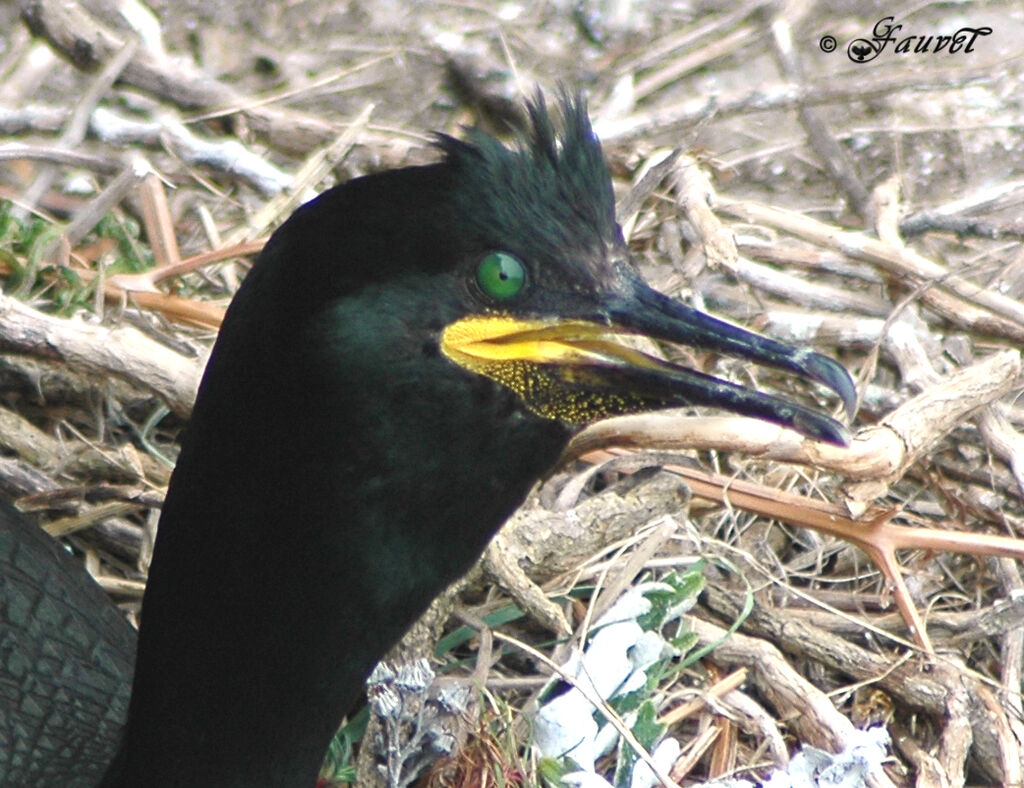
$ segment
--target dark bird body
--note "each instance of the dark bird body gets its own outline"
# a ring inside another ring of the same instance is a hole
[[[843,368],[822,356],[780,345],[699,315],[649,289],[634,272],[616,223],[609,175],[580,103],[565,100],[563,133],[557,136],[542,104],[533,108],[533,136],[514,151],[479,133],[464,142],[442,137],[443,161],[352,180],[300,208],[270,240],[233,301],[211,357],[164,507],[144,604],[133,689],[125,733],[104,786],[313,786],[325,748],[345,712],[356,702],[367,672],[441,590],[469,568],[499,526],[554,463],[578,426],[608,415],[683,404],[714,404],[791,425],[810,436],[842,443],[844,427],[813,411],[644,356],[615,342],[611,327],[740,355],[812,377],[849,399],[853,388]],[[92,600],[77,613],[92,616]]]

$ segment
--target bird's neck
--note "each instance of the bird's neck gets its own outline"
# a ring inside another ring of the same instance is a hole
[[[511,396],[485,379],[473,380],[430,352],[381,368],[356,369],[366,351],[344,326],[346,309],[373,315],[372,303],[339,302],[289,341],[260,332],[231,330],[254,317],[251,309],[226,328],[214,351],[165,505],[145,599],[134,688],[122,754],[109,785],[162,785],[159,775],[173,775],[174,785],[313,785],[326,746],[373,665],[442,589],[468,568],[494,532],[556,460],[568,436],[563,426],[522,413]],[[275,342],[292,348],[299,340],[309,352],[276,353]],[[384,324],[359,333],[371,337],[393,329]]]

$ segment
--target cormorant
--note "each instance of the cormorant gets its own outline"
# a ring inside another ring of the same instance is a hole
[[[493,534],[553,465],[575,430],[605,416],[683,405],[710,405],[784,424],[814,439],[843,445],[849,437],[843,425],[815,411],[702,374],[637,351],[619,340],[630,333],[733,355],[793,372],[828,386],[849,406],[854,387],[842,365],[810,351],[792,348],[698,313],[648,287],[635,270],[615,216],[610,175],[581,99],[564,96],[557,125],[540,98],[530,105],[530,131],[511,148],[478,131],[461,140],[439,135],[440,162],[357,177],[300,207],[267,243],[231,304],[205,374],[165,502],[144,601],[131,699],[117,755],[100,785],[113,786],[312,786],[329,741],[372,667],[441,590],[469,568]],[[110,744],[85,720],[131,661],[131,639],[95,593],[80,592],[84,581],[73,586],[46,620],[107,622],[83,629],[70,646],[36,629],[4,634],[4,650],[21,638],[32,651],[4,657],[0,772],[10,785],[92,785],[105,768]],[[24,521],[7,511],[0,521],[0,559],[39,583],[65,555],[43,544],[25,553]],[[74,711],[46,736],[35,726],[55,693]],[[32,625],[8,588],[0,602],[3,626]],[[64,676],[58,694],[54,674],[70,663],[93,682]],[[109,701],[105,731],[117,729],[117,701]],[[53,653],[74,646],[74,659]]]

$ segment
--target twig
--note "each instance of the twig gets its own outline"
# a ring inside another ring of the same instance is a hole
[[[75,216],[64,228],[63,235],[70,246],[77,245],[103,218],[135,188],[138,183],[154,172],[149,163],[144,158],[134,158],[112,181],[81,210]]]
[[[940,659],[923,669],[913,659],[892,670],[892,655],[873,652],[824,630],[787,616],[785,610],[772,610],[756,605],[743,624],[743,629],[769,641],[743,649],[739,645],[751,639],[735,634],[707,656],[709,660],[728,668],[743,664],[759,667],[765,663],[765,653],[777,649],[819,662],[826,667],[858,680],[870,680],[889,694],[911,708],[922,710],[940,718],[946,714],[950,685],[965,680],[971,700],[968,711],[974,735],[974,744],[979,763],[989,776],[1001,782],[996,766],[999,762],[999,744],[990,713],[979,696],[977,675],[949,665]],[[731,621],[739,612],[739,601],[726,591],[708,584],[701,599],[719,615]],[[725,631],[716,626],[707,636],[708,643],[720,637]],[[778,683],[770,680],[759,684],[760,690],[770,692]],[[804,715],[797,715],[789,721],[796,726],[804,722]],[[702,633],[701,624],[694,622],[694,632]]]
[[[849,231],[791,212],[773,208],[748,201],[722,201],[715,205],[717,209],[742,218],[746,221],[770,225],[812,241],[826,247],[840,251],[851,257],[873,263],[894,275],[909,277],[916,281],[934,280],[937,287],[949,290],[961,297],[1013,322],[1024,329],[1024,304],[1016,300],[969,281],[909,248],[897,248],[863,234]]]
[[[102,174],[113,174],[121,170],[122,166],[118,161],[78,151],[67,150],[58,147],[8,142],[0,145],[0,160],[36,160],[45,161],[89,169]]]
[[[44,38],[58,51],[79,68],[91,69],[107,61],[123,44],[122,40],[91,16],[74,0],[25,0],[21,15],[33,33]],[[172,59],[141,46],[125,67],[121,78],[125,83],[157,95],[181,108],[200,109],[246,105],[236,91],[199,71],[184,59]],[[257,105],[241,111],[252,129],[267,136],[273,144],[292,152],[302,152],[333,136],[335,132],[332,124],[302,112]]]
[[[853,724],[835,708],[830,699],[793,669],[776,647],[770,643],[737,633],[727,637],[727,630],[698,617],[687,617],[687,622],[702,644],[719,643],[706,658],[715,664],[730,668],[741,666],[748,667],[760,693],[772,703],[781,717],[785,718],[801,739],[832,752],[841,752],[853,731]],[[893,785],[884,774],[874,775],[880,785]]]
[[[1022,367],[1020,355],[1016,350],[1006,350],[944,379],[941,385],[932,386],[884,418],[881,425],[865,429],[857,434],[849,448],[834,447],[812,441],[778,426],[741,417],[683,418],[675,414],[653,413],[613,418],[594,424],[575,437],[566,451],[566,457],[578,456],[606,446],[655,449],[666,451],[685,449],[738,451],[764,459],[805,464],[831,470],[850,479],[896,481],[933,446],[974,411],[1001,398],[1018,385]]]
[[[78,101],[72,114],[57,143],[57,148],[68,149],[77,146],[84,140],[88,127],[88,119],[94,108],[120,75],[137,50],[138,39],[130,37],[109,60]],[[25,205],[34,206],[43,194],[48,190],[56,175],[56,170],[52,167],[47,167],[39,172],[22,197],[22,201]]]
[[[724,94],[709,99],[703,95],[686,99],[673,105],[663,105],[652,111],[622,118],[603,124],[599,132],[602,140],[623,142],[634,137],[656,135],[694,126],[712,114],[722,117],[756,111],[793,110],[801,106],[829,103],[849,104],[853,102],[891,94],[901,90],[945,90],[979,81],[990,81],[1001,63],[1020,57],[1018,52],[1006,58],[967,69],[880,73],[873,74],[870,81],[859,75],[797,86],[785,83],[767,84],[750,91]]]
[[[818,108],[801,101],[798,111],[801,122],[807,132],[810,145],[834,181],[836,181],[850,206],[869,226],[873,223],[872,204],[868,190],[861,181],[849,159],[832,134]],[[785,16],[779,15],[771,23],[772,40],[775,52],[786,78],[798,85],[804,84],[804,76],[798,53],[794,47],[790,22]]]
[[[290,189],[283,192],[268,202],[248,221],[247,225],[228,235],[224,243],[231,244],[242,242],[267,232],[268,228],[280,221],[281,217],[289,215],[300,203],[311,197],[307,192],[321,182],[324,177],[346,157],[357,140],[364,131],[374,107],[369,101],[347,127],[324,147],[316,150],[308,157],[296,174]]]
[[[109,328],[85,323],[79,320],[66,320],[41,313],[7,296],[0,294],[0,349],[9,352],[28,353],[38,357],[60,360],[85,371],[101,374],[114,374],[160,397],[179,415],[186,416],[190,413],[199,381],[201,366],[196,360],[186,358],[130,327]]]
[[[124,116],[105,107],[97,107],[90,117],[90,129],[101,141],[118,145],[144,145],[158,149],[168,148],[185,162],[192,165],[202,165],[245,181],[267,196],[276,195],[293,185],[292,177],[234,138],[228,138],[211,140],[202,138],[190,131],[173,112],[164,110],[153,120],[144,121]]]

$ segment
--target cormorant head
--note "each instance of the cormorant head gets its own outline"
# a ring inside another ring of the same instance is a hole
[[[844,446],[850,438],[845,427],[831,418],[783,399],[760,393],[639,352],[620,340],[630,333],[720,352],[808,377],[834,390],[849,410],[856,394],[846,369],[827,357],[762,337],[684,306],[647,286],[636,272],[614,214],[614,200],[608,169],[582,100],[564,95],[560,102],[561,130],[557,131],[541,97],[530,104],[531,130],[510,149],[485,133],[470,131],[466,142],[442,135],[438,142],[455,177],[452,195],[466,247],[481,250],[466,284],[474,310],[444,327],[440,349],[452,362],[514,390],[533,413],[577,426],[608,416],[681,405],[709,405],[780,424],[813,438]]]

